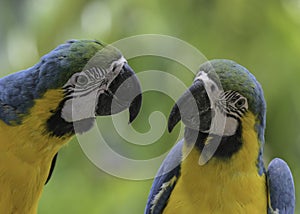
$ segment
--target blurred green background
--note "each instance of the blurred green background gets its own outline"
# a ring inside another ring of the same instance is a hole
[[[151,33],[172,35],[189,43],[201,51],[208,59],[219,58],[233,59],[249,69],[257,78],[263,86],[268,106],[265,154],[266,165],[272,157],[280,157],[288,162],[293,172],[296,187],[297,205],[300,201],[300,188],[297,188],[300,180],[300,171],[296,164],[300,162],[300,45],[300,0],[247,1],[235,0],[230,1],[216,0],[193,0],[179,1],[153,0],[149,1],[129,0],[120,1],[114,0],[107,1],[65,0],[0,0],[0,66],[1,76],[29,67],[36,63],[42,55],[69,39],[96,39],[110,43],[129,36]],[[76,139],[71,142],[60,151],[55,171],[51,180],[44,190],[39,209],[40,214],[57,213],[89,213],[93,214],[106,213],[138,214],[143,212],[152,180],[133,181],[114,177],[100,170],[91,163],[82,151]],[[173,144],[179,133],[179,126],[172,135],[165,131],[161,138],[152,145],[144,146],[134,145],[121,139],[113,129],[110,117],[99,119],[99,127],[113,149],[131,158],[145,159],[159,155],[167,151]],[[174,102],[166,95],[154,91],[144,93],[142,112],[132,126],[139,132],[147,132],[151,128],[148,122],[149,115],[154,111],[160,111],[167,116]],[[191,72],[186,71],[184,67],[169,60],[156,57],[143,57],[129,60],[129,63],[137,73],[153,69],[166,71],[180,78],[187,86],[191,84],[193,77]],[[164,80],[158,80],[152,84],[164,84]],[[295,212],[300,214],[300,205]],[[177,87],[171,83],[169,87]]]

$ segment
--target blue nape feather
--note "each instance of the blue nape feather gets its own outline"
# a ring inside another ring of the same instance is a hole
[[[33,100],[39,97],[42,94],[38,94],[36,90],[37,83],[39,79],[39,72],[40,62],[34,66],[26,70],[21,71],[10,75],[0,79],[0,118],[6,123],[10,125],[17,124],[21,122],[20,114],[26,114],[28,110],[32,107],[34,102]]]

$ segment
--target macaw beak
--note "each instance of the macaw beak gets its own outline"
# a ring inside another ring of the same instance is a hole
[[[118,113],[128,108],[129,108],[129,123],[131,123],[137,116],[140,110],[142,101],[142,94],[141,87],[139,81],[131,67],[126,63],[125,63],[122,69],[118,75],[111,83],[108,88],[108,90],[100,94],[98,100],[98,104],[96,110],[96,116],[110,115]]]
[[[168,129],[170,133],[176,125],[180,120],[189,128],[200,131],[205,132],[209,130],[211,122],[212,114],[210,101],[206,91],[202,80],[195,80],[191,87],[183,94],[175,104],[170,113],[168,123]]]

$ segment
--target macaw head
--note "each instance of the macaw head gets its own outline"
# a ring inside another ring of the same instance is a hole
[[[5,115],[13,115],[3,119],[8,123],[15,121],[20,122],[20,117],[26,117],[28,114],[33,115],[29,111],[40,112],[36,114],[44,115],[48,116],[40,116],[46,118],[47,128],[49,132],[56,136],[62,136],[66,134],[75,134],[74,125],[77,131],[82,132],[90,129],[96,116],[110,115],[115,114],[129,108],[129,122],[132,122],[136,117],[140,109],[142,97],[140,84],[134,72],[130,67],[120,51],[109,45],[104,45],[100,42],[88,40],[73,40],[61,45],[41,58],[41,61],[31,68],[8,76],[1,79],[0,88],[5,88],[10,94],[4,93],[0,94],[0,100],[6,105],[10,107]],[[37,110],[32,110],[35,105],[42,105]],[[16,116],[15,112],[22,116]],[[13,111],[8,112],[11,108]]]
[[[241,129],[243,126],[242,121],[251,114],[255,119],[255,127],[252,128],[258,133],[258,137],[262,143],[263,141],[265,123],[265,103],[262,88],[253,75],[244,67],[230,60],[212,60],[201,65],[198,73],[192,85],[178,100],[172,110],[169,117],[168,126],[170,132],[181,119],[186,127],[186,132],[190,133],[185,135],[187,139],[192,132],[200,133],[201,136],[209,134],[212,136],[218,136],[223,139],[233,137],[241,137]]]

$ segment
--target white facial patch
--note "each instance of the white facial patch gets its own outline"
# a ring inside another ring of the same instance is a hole
[[[66,98],[70,97],[65,102],[61,112],[61,116],[65,121],[69,122],[73,122],[78,121],[89,118],[95,118],[95,114],[98,103],[98,99],[100,94],[104,93],[109,87],[112,82],[119,74],[126,60],[123,56],[121,58],[113,62],[110,66],[106,66],[100,67],[96,66],[85,69],[82,72],[74,74],[64,86],[66,93],[70,93],[66,96]]]
[[[99,94],[97,90],[95,90],[84,96],[80,97],[72,98],[68,100],[65,102],[61,112],[61,117],[67,122],[73,122],[89,118],[95,118],[95,112]]]

